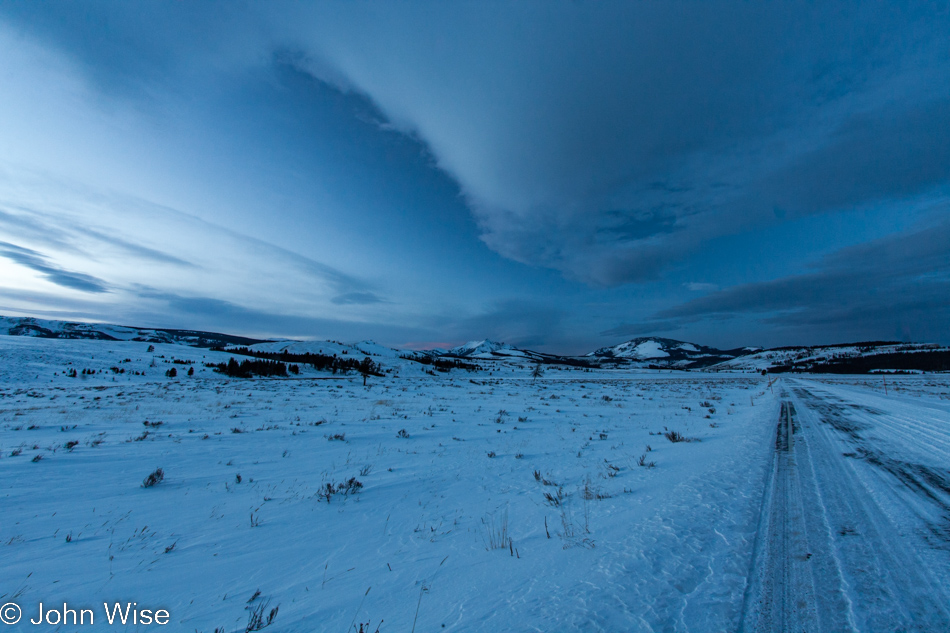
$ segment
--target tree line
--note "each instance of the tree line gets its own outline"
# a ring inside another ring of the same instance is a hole
[[[291,363],[310,366],[317,370],[345,374],[352,370],[364,375],[382,376],[381,366],[368,357],[364,357],[361,361],[354,358],[348,358],[308,352],[300,354],[283,351],[273,352],[254,350],[247,347],[231,348],[232,349],[211,348],[215,351],[222,351],[282,363]],[[264,375],[280,375],[278,374],[260,374]],[[291,373],[295,373],[291,367]]]

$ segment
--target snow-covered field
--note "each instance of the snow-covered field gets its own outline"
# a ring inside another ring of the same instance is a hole
[[[835,450],[851,436],[823,421],[815,403],[831,397],[867,403],[869,424],[892,430],[863,433],[868,450],[896,446],[894,459],[946,473],[950,451],[948,376],[887,377],[890,393],[884,396],[878,379],[783,379],[770,388],[765,376],[613,370],[550,370],[535,380],[528,365],[487,363],[485,371],[427,375],[426,367],[396,358],[376,358],[393,372],[363,384],[360,376],[333,376],[303,369],[298,379],[229,379],[202,366],[231,355],[183,346],[125,342],[0,337],[0,602],[20,604],[25,617],[10,631],[30,631],[40,603],[94,609],[95,626],[60,630],[149,630],[159,626],[106,625],[101,603],[128,602],[170,612],[170,630],[244,632],[254,610],[280,608],[267,631],[358,631],[361,623],[370,631],[698,631],[767,630],[766,588],[757,567],[771,568],[768,520],[775,485],[776,429],[784,403],[794,402],[804,425]],[[868,492],[855,532],[874,526],[874,544],[901,540],[900,564],[922,561],[923,609],[942,596],[949,578],[947,533],[916,529],[940,518],[941,490],[930,501],[866,459],[837,454],[837,460],[808,479],[845,468],[845,482]],[[886,605],[868,616],[855,587],[845,535],[820,541],[839,570],[843,622],[853,630],[874,630],[865,623],[942,622],[940,613],[888,619]],[[159,467],[165,473],[162,482],[143,488],[143,480]],[[662,433],[673,430],[692,441],[672,442]],[[912,524],[901,499],[915,500]],[[70,368],[98,373],[67,377]],[[814,456],[818,441],[804,435]]]

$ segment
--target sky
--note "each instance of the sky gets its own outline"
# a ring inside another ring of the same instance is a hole
[[[362,340],[409,348],[445,347],[484,337],[546,352],[580,354],[640,336],[663,336],[722,348],[888,340],[950,343],[950,12],[945,3],[680,1],[642,2],[531,0],[508,2],[89,1],[0,2],[0,314],[217,331],[254,336]]]

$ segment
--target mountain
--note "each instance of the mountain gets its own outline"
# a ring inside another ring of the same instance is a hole
[[[723,362],[708,368],[713,371],[760,371],[765,370],[771,373],[794,372],[859,374],[871,372],[904,371],[950,371],[950,348],[934,344],[929,344],[875,341],[871,342],[817,346],[784,347],[764,350]]]
[[[264,340],[212,332],[173,329],[129,327],[109,324],[71,322],[22,317],[0,317],[0,335],[25,336],[53,339],[85,339],[111,341],[132,341],[206,348],[217,347],[226,348],[247,347],[257,351],[382,357],[397,363],[442,357],[486,361],[505,361],[520,365],[534,362],[596,368],[612,366],[746,372],[803,372],[860,374],[871,372],[904,371],[950,371],[950,347],[940,345],[881,341],[833,345],[784,347],[768,349],[749,347],[725,350],[667,338],[639,337],[614,346],[601,348],[582,357],[561,356],[521,349],[509,344],[479,339],[447,350],[410,351],[394,349],[369,341],[353,344],[331,341]]]
[[[486,339],[479,341],[471,341],[459,346],[451,348],[442,355],[468,358],[491,358],[497,355],[519,355],[511,352],[521,352],[513,346],[506,343],[502,343],[494,342]]]
[[[613,346],[600,348],[586,356],[606,360],[622,360],[641,366],[654,366],[687,369],[701,368],[731,360],[743,355],[755,352],[761,349],[748,347],[730,350],[722,350],[697,344],[659,337],[641,337]]]
[[[56,339],[84,339],[118,341],[138,341],[152,343],[178,344],[206,348],[231,345],[247,346],[264,342],[263,340],[218,333],[187,330],[142,328],[121,326],[108,324],[70,322],[21,317],[8,317],[0,316],[0,335],[23,336]]]

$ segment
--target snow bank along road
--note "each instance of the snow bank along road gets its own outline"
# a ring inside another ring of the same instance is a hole
[[[742,631],[831,631],[949,631],[948,594],[950,578],[950,405],[893,384],[890,396],[877,393],[884,387],[881,377],[873,380],[873,391],[860,381],[828,378],[823,380],[784,379],[786,389],[776,431],[774,462],[765,493],[751,581],[745,603]]]

